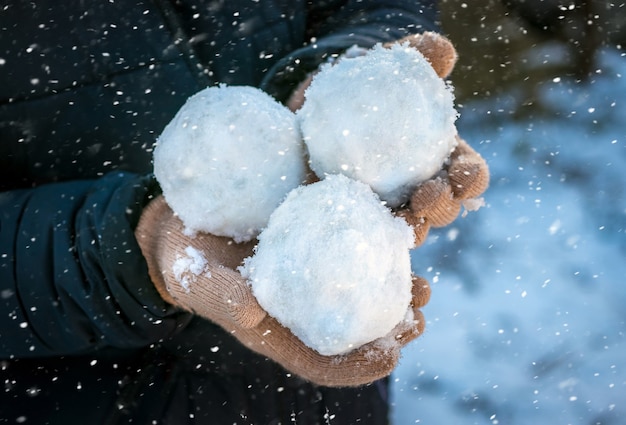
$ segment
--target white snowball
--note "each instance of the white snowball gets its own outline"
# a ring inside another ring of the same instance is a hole
[[[265,225],[270,215],[289,191],[305,180],[304,147],[294,113],[257,88],[242,86],[221,86],[204,89],[190,98],[166,127],[158,140],[154,153],[154,173],[162,188],[166,201],[183,222],[189,232],[202,231],[233,238],[237,242],[253,239]]]
[[[392,215],[368,186],[341,175],[334,175],[314,184],[295,189],[273,213],[267,226],[259,236],[259,242],[252,257],[247,258],[239,271],[247,278],[260,305],[310,347],[325,355],[341,354],[386,335],[405,318],[411,299],[411,271],[409,250],[413,247],[413,231],[405,221]]]
[[[378,45],[361,56],[343,59],[334,65],[325,65],[315,77],[306,92],[304,105],[297,113],[309,153],[312,170],[322,179],[324,175],[340,173],[369,184],[376,193],[392,207],[398,206],[406,201],[416,185],[437,173],[456,144],[454,97],[450,87],[438,76],[422,54],[406,45],[394,45],[391,49]]]

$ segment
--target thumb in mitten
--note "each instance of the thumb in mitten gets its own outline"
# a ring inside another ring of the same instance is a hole
[[[223,326],[253,327],[263,319],[266,313],[258,304],[250,291],[246,282],[234,269],[242,260],[252,252],[252,244],[236,244],[228,239],[207,234],[187,235],[183,224],[170,208],[162,196],[154,200],[145,208],[135,232],[136,237],[148,265],[148,269],[152,280],[159,293],[165,301],[209,319]]]

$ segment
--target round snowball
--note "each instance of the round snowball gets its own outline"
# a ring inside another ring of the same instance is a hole
[[[454,98],[451,89],[436,73],[421,53],[407,45],[397,44],[388,49],[378,45],[361,56],[343,59],[334,65],[325,65],[315,77],[305,93],[305,102],[297,114],[310,157],[311,168],[321,179],[327,174],[340,173],[368,184],[391,208],[406,202],[415,186],[436,174],[456,145],[456,137]]]
[[[290,191],[305,180],[304,147],[294,113],[257,88],[242,86],[221,86],[204,89],[190,98],[166,127],[157,142],[154,153],[154,173],[162,188],[165,199],[173,210],[181,218],[188,232],[202,231],[233,238],[237,242],[251,240],[266,225],[271,213]]]
[[[412,280],[409,251],[413,244],[413,231],[404,220],[393,216],[368,186],[341,175],[335,175],[311,185],[295,189],[273,213],[267,226],[259,236],[259,242],[252,257],[247,258],[239,271],[247,278],[260,305],[310,347],[325,355],[341,354],[386,335],[405,318],[411,299]]]

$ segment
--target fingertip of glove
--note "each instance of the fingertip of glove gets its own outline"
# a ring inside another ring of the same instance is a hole
[[[412,288],[412,306],[416,309],[423,307],[429,302],[431,295],[431,288],[429,282],[424,278],[420,276],[413,276],[412,281],[413,281]]]
[[[423,314],[420,310],[413,308],[413,317],[406,320],[397,326],[393,333],[394,337],[394,342],[397,348],[397,354],[399,357],[400,351],[399,349],[403,347],[420,336],[421,336],[425,329],[425,320]]]
[[[229,306],[229,313],[234,322],[241,327],[245,329],[250,329],[259,325],[267,315],[266,311],[260,306],[254,297],[250,294],[251,299],[241,300],[237,301],[230,299],[227,301]]]
[[[416,215],[420,217],[425,217],[430,225],[436,227],[442,227],[447,225],[454,221],[460,212],[461,206],[459,202],[455,200],[448,179],[438,178],[425,182],[414,191],[411,200],[411,208]]]
[[[473,163],[449,171],[449,175],[451,183],[452,190],[455,198],[463,200],[474,198],[482,194],[488,187],[490,178],[488,169],[485,164]]]
[[[417,247],[423,244],[427,237],[428,233],[430,229],[430,225],[425,217],[421,217],[415,214],[409,209],[405,209],[397,212],[397,215],[405,220],[413,230],[414,234],[414,247]]]
[[[482,156],[475,151],[467,142],[458,137],[458,144],[451,156],[447,172],[454,197],[461,200],[475,198],[484,192],[488,188],[490,176],[488,165]]]
[[[420,310],[415,309],[414,312],[414,318],[413,320],[415,325],[415,329],[417,333],[416,336],[419,336],[423,334],[425,330],[426,324],[425,316],[423,314]]]

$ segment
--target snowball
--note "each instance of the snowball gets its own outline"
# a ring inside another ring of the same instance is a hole
[[[343,59],[334,65],[325,65],[315,77],[305,93],[305,102],[297,114],[310,157],[311,168],[322,179],[324,175],[340,173],[368,184],[390,206],[395,207],[405,202],[416,185],[430,178],[439,171],[456,144],[456,113],[451,88],[438,76],[422,54],[406,45],[395,45],[388,49],[378,45],[361,56]]]
[[[367,185],[340,175],[334,175],[314,184],[295,189],[273,213],[267,226],[259,236],[259,242],[252,257],[246,259],[239,272],[250,282],[253,293],[262,307],[310,347],[325,355],[341,354],[386,335],[405,318],[411,299],[412,280],[409,250],[413,247],[413,231],[404,220],[393,215]]]
[[[188,232],[203,231],[217,235],[230,237],[239,242],[252,239],[265,226],[270,215],[290,190],[301,184],[305,180],[304,147],[294,114],[267,94],[253,87],[241,86],[221,86],[204,89],[190,98],[166,127],[158,140],[154,153],[154,173],[162,188],[165,199],[173,210],[181,218]]]

